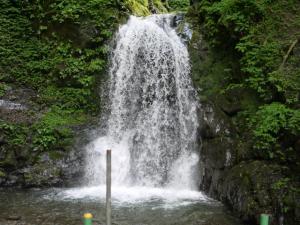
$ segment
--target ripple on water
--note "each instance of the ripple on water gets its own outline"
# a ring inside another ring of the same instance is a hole
[[[147,190],[139,187],[129,189],[121,188],[112,193],[123,196],[121,200],[114,197],[113,204],[113,222],[119,225],[184,225],[240,225],[223,207],[220,203],[206,197],[199,192],[186,193],[182,195],[173,190],[163,190],[159,189]],[[28,225],[78,225],[82,224],[81,218],[84,212],[91,212],[95,217],[98,222],[93,224],[105,224],[105,203],[101,188],[97,187],[82,189],[59,189],[37,190],[22,191],[14,190],[0,190],[0,225],[11,225],[3,222],[8,215],[17,215],[22,217],[19,224]],[[136,197],[135,201],[128,201],[128,198],[134,197],[135,193],[140,198]],[[95,194],[98,190],[100,194],[95,198]],[[130,193],[124,197],[124,191]],[[143,199],[140,193],[145,193]],[[178,197],[169,197],[173,194]],[[146,193],[148,191],[153,193]]]

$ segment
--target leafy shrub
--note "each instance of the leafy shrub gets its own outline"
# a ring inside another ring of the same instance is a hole
[[[246,37],[241,39],[240,43],[236,44],[236,49],[243,54],[243,56],[240,61],[242,66],[241,70],[248,76],[245,80],[245,84],[249,87],[255,90],[263,99],[268,100],[273,99],[274,94],[272,88],[273,88],[272,81],[272,72],[277,70],[280,63],[280,45],[276,42],[269,42],[262,45],[255,43],[255,39],[251,36]]]
[[[190,4],[190,0],[169,0],[168,2],[170,7],[172,10],[181,11],[186,11]]]
[[[233,0],[211,1],[205,0],[200,2],[200,13],[202,20],[204,24],[204,31],[207,37],[211,44],[216,47],[224,42],[224,40],[229,41],[229,43],[236,43],[238,40],[249,32],[251,26],[263,18],[263,12],[264,4],[259,2],[255,0]]]
[[[274,103],[267,105],[261,106],[254,116],[251,117],[250,122],[252,128],[254,128],[254,135],[256,142],[255,147],[256,149],[265,150],[269,152],[269,156],[273,156],[273,151],[279,140],[282,135],[290,135],[297,136],[300,132],[300,111],[288,108],[283,104],[274,102]]]
[[[17,1],[16,5],[9,0],[2,0],[0,4],[0,80],[0,96],[4,93],[6,83],[12,83],[34,89],[37,93],[36,103],[45,113],[31,125],[5,123],[0,129],[4,132],[11,145],[19,149],[24,145],[38,152],[64,147],[72,138],[72,126],[80,124],[89,119],[89,114],[98,112],[98,99],[95,93],[96,80],[104,79],[103,74],[106,68],[109,42],[120,21],[125,15],[126,9],[123,5],[123,1],[97,0],[49,0]]]
[[[24,143],[25,145],[27,141],[27,137],[26,133],[28,133],[28,127],[21,125],[8,123],[2,120],[0,120],[0,129],[1,133],[5,135],[7,137],[7,142],[13,150],[13,148],[18,148],[24,146]]]
[[[5,93],[8,87],[5,83],[0,83],[0,97],[2,97]]]
[[[199,2],[195,9],[198,13],[201,27],[206,39],[210,43],[213,60],[220,62],[218,57],[229,58],[236,66],[234,71],[226,72],[220,72],[220,77],[227,77],[220,82],[224,91],[219,91],[222,93],[234,90],[238,93],[244,93],[239,98],[242,112],[238,114],[242,121],[248,121],[247,127],[252,129],[246,131],[245,135],[251,136],[255,144],[254,149],[264,157],[268,159],[275,158],[284,163],[297,164],[298,158],[294,145],[300,133],[299,106],[300,77],[299,56],[299,41],[296,45],[294,51],[288,52],[295,40],[299,40],[300,18],[300,3],[296,0],[284,1],[262,0],[204,0]],[[256,100],[248,102],[246,96],[251,96]],[[213,77],[213,70],[209,69],[209,77]],[[242,122],[238,122],[240,127],[244,126]]]
[[[67,110],[56,106],[51,108],[51,110],[46,113],[38,123],[34,124],[33,128],[34,132],[33,139],[33,145],[41,151],[45,150],[56,149],[54,148],[64,147],[64,145],[69,144],[73,135],[71,128],[72,125],[76,125],[82,123],[86,121],[86,116],[80,111]]]
[[[92,99],[91,95],[96,75],[100,76],[106,65],[108,49],[107,44],[118,24],[119,16],[123,13],[117,11],[121,4],[116,1],[99,0],[85,1],[69,0],[65,1],[61,0],[50,0],[48,1],[36,0],[32,2],[25,2],[17,7],[11,5],[8,0],[1,3],[1,14],[4,16],[0,18],[1,25],[0,30],[4,35],[0,37],[0,48],[1,68],[0,75],[8,82],[17,82],[34,88],[42,92],[47,86],[58,87],[70,87],[80,89],[85,93],[90,95],[88,101]],[[68,34],[71,33],[79,34],[76,37]],[[32,23],[35,30],[32,29]]]

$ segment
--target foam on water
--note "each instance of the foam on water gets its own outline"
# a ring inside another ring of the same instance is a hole
[[[162,200],[166,203],[177,203],[178,206],[180,202],[183,204],[191,203],[195,201],[206,201],[209,199],[201,193],[197,191],[162,188],[136,187],[116,186],[112,186],[112,198],[115,203],[134,203],[147,202],[159,200]],[[95,186],[93,187],[89,187],[69,189],[59,193],[57,197],[67,200],[70,199],[92,199],[105,200],[106,192],[106,186]]]

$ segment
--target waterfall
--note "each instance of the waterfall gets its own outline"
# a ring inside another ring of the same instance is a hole
[[[197,146],[197,130],[198,126],[197,111],[198,105],[196,95],[190,76],[190,68],[188,50],[172,26],[174,15],[153,15],[145,18],[131,16],[127,24],[120,27],[116,37],[116,43],[111,56],[111,66],[109,72],[109,82],[105,88],[109,89],[108,104],[108,114],[102,120],[106,128],[100,136],[87,146],[87,158],[86,175],[90,187],[105,185],[106,149],[112,149],[112,179],[113,189],[135,187],[141,187],[141,195],[145,195],[149,187],[157,196],[157,190],[181,190],[196,191],[198,184],[196,177],[198,161]],[[168,195],[167,191],[161,196]],[[174,192],[168,194],[174,195]]]

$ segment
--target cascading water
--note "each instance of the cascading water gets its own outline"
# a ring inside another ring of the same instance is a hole
[[[127,24],[120,28],[116,38],[116,45],[111,58],[111,62],[109,86],[109,115],[107,121],[105,134],[99,137],[87,146],[87,162],[86,175],[88,179],[90,188],[86,188],[79,193],[71,193],[80,196],[97,190],[99,194],[99,187],[91,188],[98,185],[105,186],[106,149],[112,149],[112,169],[113,197],[122,199],[125,194],[128,198],[161,197],[174,196],[185,198],[193,196],[198,198],[196,173],[198,161],[198,156],[196,152],[197,143],[196,139],[198,126],[197,113],[198,104],[195,91],[192,85],[190,74],[189,58],[187,49],[171,25],[174,17],[173,15],[155,15],[144,18],[131,16]]]
[[[60,188],[45,190],[0,190],[0,224],[17,224],[70,225],[77,225],[81,223],[81,215],[85,212],[93,213],[96,224],[105,224],[105,181],[106,149],[112,149],[112,176],[113,224],[124,225],[192,225],[196,224],[229,225],[241,225],[227,214],[222,205],[204,196],[197,189],[197,169],[198,160],[196,139],[197,133],[197,102],[196,95],[191,83],[188,52],[186,48],[171,25],[173,19],[173,15],[156,15],[145,18],[131,17],[127,24],[121,27],[116,37],[116,45],[111,58],[111,62],[109,86],[103,88],[109,90],[108,103],[109,113],[103,116],[101,122],[106,128],[100,128],[101,134],[87,146],[86,173],[89,182],[87,186],[69,189]],[[22,105],[10,102],[0,102],[0,106],[8,108],[20,110]],[[18,221],[11,221],[16,217]]]

